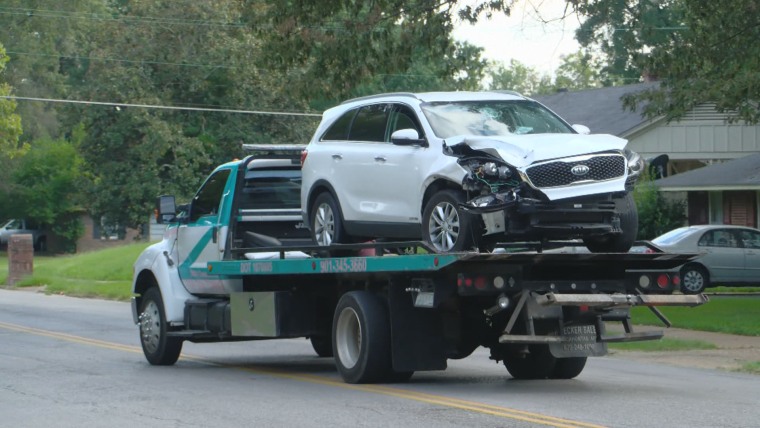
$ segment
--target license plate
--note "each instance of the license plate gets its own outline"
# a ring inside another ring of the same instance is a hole
[[[587,325],[575,325],[563,327],[560,333],[561,341],[550,344],[550,351],[555,357],[562,358],[573,357],[596,356],[601,356],[607,354],[607,348],[606,343],[597,343],[597,337],[596,326],[592,324]]]

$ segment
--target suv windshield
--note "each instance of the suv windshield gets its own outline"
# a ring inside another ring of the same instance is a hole
[[[503,136],[519,134],[566,133],[576,133],[573,129],[551,112],[537,102],[526,100],[510,100],[506,101],[479,101],[439,102],[423,103],[421,107],[433,130],[439,138],[447,138],[460,135],[493,136]]]

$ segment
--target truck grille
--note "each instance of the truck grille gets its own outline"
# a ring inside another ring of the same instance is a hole
[[[626,162],[623,155],[599,155],[586,158],[573,158],[560,161],[553,161],[529,167],[526,171],[527,176],[533,186],[539,188],[566,186],[577,182],[596,181],[604,181],[621,177],[625,174]],[[587,172],[581,175],[573,174],[572,169],[578,166],[587,166]]]

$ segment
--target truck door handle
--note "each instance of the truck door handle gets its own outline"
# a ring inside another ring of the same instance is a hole
[[[375,161],[380,162],[386,162],[387,159],[383,156],[376,156],[374,159]]]
[[[218,228],[215,226],[213,226],[212,229],[212,243],[217,243],[218,239]]]
[[[333,154],[332,157],[334,160],[340,160],[342,159],[342,155],[340,154]]]

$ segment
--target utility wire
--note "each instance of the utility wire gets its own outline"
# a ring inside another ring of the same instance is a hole
[[[159,105],[137,104],[109,102],[74,100],[55,99],[30,97],[6,96],[0,95],[0,98],[12,100],[32,101],[89,105],[110,106],[119,108],[122,107],[130,107],[154,109],[191,111],[215,112],[245,114],[258,115],[281,116],[312,117],[321,117],[322,115],[317,113],[264,111],[233,109],[207,108],[172,106]]]

